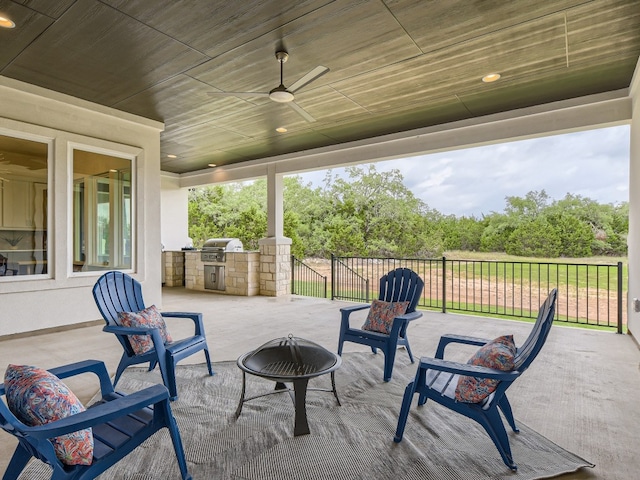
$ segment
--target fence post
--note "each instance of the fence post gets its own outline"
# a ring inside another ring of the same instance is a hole
[[[333,253],[331,253],[331,300],[335,300],[336,281],[335,274],[335,257]]]
[[[442,258],[442,313],[446,313],[446,258],[444,255]]]
[[[366,303],[370,303],[370,296],[369,285],[369,281],[368,277],[365,281],[366,295]]]
[[[618,302],[617,309],[618,318],[617,325],[617,333],[621,334],[623,325],[622,326],[623,310],[623,297],[622,299],[623,291],[623,273],[622,262],[617,262],[617,304]]]
[[[295,257],[292,253],[291,258],[291,294],[295,294]]]

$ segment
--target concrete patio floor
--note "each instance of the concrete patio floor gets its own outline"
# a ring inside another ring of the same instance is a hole
[[[595,468],[564,476],[563,479],[612,479],[621,480],[639,478],[640,458],[637,452],[640,441],[640,352],[633,338],[627,335],[555,325],[545,347],[525,375],[514,384],[509,395],[516,419],[534,429],[559,445],[595,464]],[[240,355],[274,338],[291,334],[314,341],[333,351],[337,348],[340,307],[349,303],[303,297],[236,297],[164,287],[162,311],[202,311],[213,361],[234,360]],[[48,368],[90,358],[104,361],[111,373],[115,372],[121,349],[115,337],[102,332],[102,322],[69,330],[0,340],[0,366],[3,370],[10,363],[35,365]],[[422,318],[412,323],[408,332],[414,356],[434,355],[439,337],[445,333],[457,333],[490,338],[513,333],[517,344],[521,344],[529,333],[531,323],[426,311]],[[67,383],[84,403],[97,392],[97,384],[89,377],[81,377]],[[4,471],[15,445],[13,438],[3,432],[0,436],[0,472]],[[176,337],[189,332],[189,321],[169,320],[169,331]],[[473,351],[459,347],[448,349],[446,358],[465,361]],[[344,351],[367,351],[365,347],[346,343]],[[202,363],[204,354],[197,354],[182,363]],[[406,353],[400,351],[395,362],[409,362]],[[355,322],[363,322],[366,311]],[[397,389],[404,389],[405,385],[398,382]]]

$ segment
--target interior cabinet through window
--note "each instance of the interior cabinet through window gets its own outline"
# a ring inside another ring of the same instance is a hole
[[[48,269],[47,260],[47,245],[49,142],[15,137],[8,134],[0,136],[0,281],[9,281],[17,276],[46,274]]]
[[[78,149],[73,150],[73,271],[117,270],[128,270],[132,268],[132,159]]]

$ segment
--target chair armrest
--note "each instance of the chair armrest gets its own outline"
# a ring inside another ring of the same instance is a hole
[[[63,379],[86,373],[93,373],[98,376],[102,395],[105,395],[113,392],[113,387],[111,383],[110,378],[105,365],[102,361],[94,360],[87,360],[78,362],[50,369],[47,370],[61,379]],[[4,384],[0,384],[0,396],[6,394]]]
[[[356,311],[364,310],[369,308],[372,306],[369,304],[362,304],[360,305],[356,305],[345,307],[340,308],[341,316],[342,328],[345,330],[349,328],[349,318],[351,314]]]
[[[404,338],[409,322],[421,317],[422,317],[422,313],[417,311],[413,311],[415,312],[408,313],[395,317],[393,321],[389,336],[396,339],[399,334]]]
[[[423,357],[420,360],[419,369],[429,369],[456,374],[471,376],[487,379],[494,379],[504,381],[514,381],[520,374],[518,370],[509,371],[503,371],[481,366],[472,365],[465,363],[449,361],[435,358]]]
[[[184,312],[161,312],[162,317],[171,318],[186,318],[190,319],[194,322],[195,330],[195,335],[199,335],[204,336],[204,331],[202,313]]]
[[[93,373],[99,378],[101,394],[103,396],[114,391],[109,375],[104,362],[96,360],[87,360],[50,369],[48,371],[61,379],[67,378],[86,373]]]
[[[163,385],[155,385],[125,396],[90,407],[86,411],[43,425],[35,427],[26,427],[23,432],[36,438],[44,439],[51,438],[84,429],[111,421],[163,401],[168,401],[169,395],[167,388]]]
[[[436,353],[435,358],[442,359],[444,358],[444,351],[446,347],[449,343],[459,343],[468,345],[483,346],[491,341],[487,339],[476,337],[467,336],[452,334],[446,334],[441,336]]]
[[[394,320],[399,319],[404,322],[407,322],[415,320],[423,316],[422,312],[417,311],[413,311],[415,312],[408,313],[395,317]]]
[[[104,332],[113,333],[119,336],[140,335],[150,335],[155,349],[159,356],[164,356],[166,351],[165,345],[160,333],[160,329],[156,327],[152,328],[132,327],[114,326],[108,325],[102,328]]]

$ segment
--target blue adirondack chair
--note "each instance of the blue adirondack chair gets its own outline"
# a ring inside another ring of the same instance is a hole
[[[338,345],[338,354],[342,355],[344,342],[350,342],[370,346],[375,355],[378,348],[383,352],[385,358],[383,379],[388,382],[391,378],[396,353],[398,346],[405,346],[412,364],[414,360],[407,336],[407,329],[409,322],[422,316],[421,312],[416,311],[416,307],[421,295],[424,285],[423,280],[414,272],[407,268],[398,268],[381,277],[379,284],[379,300],[387,302],[399,302],[408,301],[409,305],[404,315],[395,317],[391,330],[388,335],[382,333],[356,328],[351,328],[349,319],[352,312],[370,308],[371,304],[358,305],[341,308],[341,324]]]
[[[0,428],[17,438],[18,445],[3,476],[4,480],[16,480],[31,458],[35,457],[53,468],[51,480],[91,480],[128,455],[144,441],[160,429],[167,428],[170,434],[183,480],[191,479],[186,463],[182,442],[176,422],[171,411],[168,391],[164,385],[156,385],[126,396],[115,392],[103,361],[88,360],[48,370],[61,379],[92,372],[99,378],[102,399],[91,406],[85,411],[51,423],[34,427],[26,426],[13,415],[4,401],[0,400]],[[50,438],[85,429],[91,427],[94,440],[94,457],[91,465],[63,465],[56,456]],[[0,397],[5,396],[5,385],[0,383]]]
[[[111,271],[102,275],[93,287],[93,295],[96,303],[107,325],[102,330],[106,332],[115,334],[124,350],[114,378],[114,387],[127,366],[149,362],[149,372],[158,364],[164,383],[169,391],[171,400],[175,400],[178,396],[175,376],[175,365],[181,360],[203,350],[205,355],[209,374],[213,375],[209,352],[204,330],[201,313],[177,312],[162,312],[163,317],[187,318],[193,321],[195,325],[194,335],[189,337],[165,344],[158,329],[133,328],[121,326],[118,319],[118,312],[137,312],[145,309],[140,283],[128,275],[118,271]],[[128,336],[133,334],[138,335],[150,335],[153,341],[154,348],[143,354],[136,354],[130,344]]]
[[[544,344],[551,328],[555,312],[557,290],[553,289],[540,308],[533,329],[521,347],[517,348],[514,360],[514,369],[510,371],[502,371],[489,368],[444,360],[444,350],[449,343],[457,343],[480,346],[487,344],[491,340],[457,335],[443,335],[440,340],[435,358],[421,357],[414,381],[408,384],[405,390],[394,441],[399,443],[402,439],[413,395],[419,394],[418,406],[424,405],[430,399],[477,422],[483,427],[497,448],[504,462],[511,470],[516,471],[517,466],[512,457],[508,436],[501,417],[501,412],[514,432],[519,432],[514,419],[511,407],[506,395],[506,391],[516,379],[520,377],[536,357]],[[460,375],[499,380],[496,390],[480,403],[466,403],[455,400],[455,389]]]

